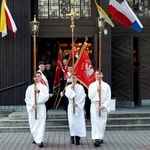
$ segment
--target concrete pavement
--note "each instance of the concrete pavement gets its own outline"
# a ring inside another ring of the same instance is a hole
[[[70,144],[70,139],[69,132],[65,132],[64,131],[60,132],[46,132],[44,146],[43,148],[39,148],[37,144],[32,144],[32,137],[30,133],[31,132],[24,132],[18,133],[20,132],[14,133],[0,133],[0,150],[37,150],[41,149],[46,150],[93,150],[97,149],[102,150],[150,150],[150,131],[107,131],[105,132],[104,143],[98,148],[94,148],[93,143],[91,139],[91,135],[90,131],[87,131],[87,137],[85,138],[81,138],[81,145],[77,146],[73,144]]]
[[[81,145],[77,146],[73,144],[70,144],[70,138],[69,131],[58,131],[46,132],[45,137],[44,146],[43,148],[39,148],[37,144],[32,144],[32,137],[30,132],[6,132],[0,133],[0,150],[40,150],[38,149],[47,150],[150,150],[150,130],[146,130],[138,131],[106,131],[105,133],[104,142],[99,148],[95,148],[93,145],[93,141],[91,139],[91,132],[87,130],[87,134],[86,138],[81,138]],[[109,112],[112,114],[123,114],[127,112],[130,113],[149,113],[150,107],[138,107],[133,109],[119,108],[114,111]],[[60,113],[61,110],[50,110],[49,113],[52,114]]]

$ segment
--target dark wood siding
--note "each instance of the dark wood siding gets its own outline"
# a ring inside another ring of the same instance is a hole
[[[150,71],[149,64],[150,60],[149,48],[150,39],[149,41],[150,29],[150,24],[149,19],[140,19],[144,27],[141,33],[139,33],[129,28],[129,29],[114,21],[115,25],[115,27],[111,29],[112,33],[112,36],[124,36],[129,35],[133,37],[137,37],[139,40],[139,51],[138,49],[139,57],[138,55],[139,63],[139,67],[138,65],[139,70],[138,79],[137,83],[139,83],[139,100],[141,101],[137,102],[140,104],[142,99],[149,100],[150,98],[150,93],[149,95],[150,88],[150,84],[149,75]],[[113,69],[112,71],[112,78],[116,78],[114,77],[113,76]],[[113,61],[117,64],[117,61],[116,63],[114,59]],[[120,38],[120,42],[122,39],[123,38]],[[123,43],[120,43],[120,47],[121,45]],[[131,91],[134,90],[133,88]],[[113,92],[115,92],[114,90]]]
[[[109,31],[108,35],[103,35],[102,42],[102,69],[104,76],[103,78],[105,82],[106,81],[111,87],[111,33],[109,30],[108,33]]]
[[[144,36],[140,38],[140,49],[141,47],[140,56],[140,79],[141,91],[140,89],[141,95],[141,99],[150,99],[150,43],[149,45],[150,41],[150,36]]]
[[[7,0],[7,4],[10,11],[13,17],[17,27],[17,35],[15,39],[11,31],[8,31],[8,35],[5,37],[0,37],[1,38],[0,43],[0,71],[1,69],[0,78],[0,105],[22,105],[24,104],[24,100],[25,90],[27,86],[27,85],[31,80],[31,46],[30,25],[30,1],[28,0],[16,0],[10,1],[12,0]],[[12,88],[10,87],[20,84],[22,85]]]
[[[133,93],[132,91],[133,87],[132,83],[133,79],[132,62],[132,40],[131,36],[113,36],[112,39],[112,96],[119,98],[122,100],[134,101],[133,100]]]

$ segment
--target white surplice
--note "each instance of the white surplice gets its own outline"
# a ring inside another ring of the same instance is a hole
[[[92,139],[103,139],[105,130],[106,128],[107,119],[107,115],[110,110],[111,93],[111,91],[110,86],[106,83],[107,82],[101,81],[101,106],[104,106],[104,110],[101,111],[101,115],[100,117],[98,112],[99,102],[99,97],[97,89],[98,83],[96,80],[95,82],[91,83],[88,90],[88,94],[89,98],[91,101],[91,106],[90,110],[91,114],[91,118],[92,134]]]
[[[35,119],[35,109],[33,108],[34,102],[34,84],[30,85],[27,89],[26,92],[25,99],[28,115],[29,124],[31,133],[33,137],[33,140],[38,144],[42,142],[44,142],[45,129],[46,121],[46,112],[45,103],[48,99],[49,97],[48,88],[44,85],[41,83],[37,83],[36,86],[40,92],[36,94],[37,108],[37,119]]]
[[[65,94],[69,101],[68,108],[68,118],[70,133],[71,136],[73,136],[86,137],[86,131],[85,122],[84,107],[86,94],[85,93],[83,86],[77,83],[74,88],[74,89],[75,90],[71,89],[71,85],[69,85],[66,87],[66,91]],[[75,108],[75,115],[73,112],[73,97],[74,99],[74,100],[77,105]]]

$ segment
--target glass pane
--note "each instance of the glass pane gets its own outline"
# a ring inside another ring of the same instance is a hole
[[[128,3],[138,17],[143,18],[149,18],[150,16],[150,0],[127,0]]]
[[[72,7],[74,10],[78,15],[76,18],[76,19],[85,18],[90,18],[91,16],[91,0],[38,0],[38,18],[41,19],[70,19],[70,17],[67,17],[66,14],[70,13]]]
[[[38,18],[43,19],[48,19],[48,0],[38,0]]]
[[[66,13],[67,15],[70,11],[70,4],[69,0],[60,0],[60,18],[63,19],[68,18],[67,16],[66,18]]]
[[[59,0],[49,0],[49,18],[54,19],[58,19],[59,17]]]
[[[91,1],[87,0],[83,1],[81,3],[81,17],[91,17]]]

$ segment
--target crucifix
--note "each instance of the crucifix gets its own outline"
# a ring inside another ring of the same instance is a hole
[[[73,60],[72,59],[73,75],[74,75],[74,28],[75,28],[75,25],[74,25],[74,20],[76,16],[78,16],[78,14],[76,13],[72,7],[70,14],[66,14],[66,16],[69,16],[71,18],[71,24],[70,26],[72,30],[72,52],[71,52],[72,53],[72,58]],[[74,107],[74,103],[75,103],[74,98],[73,98],[73,112],[75,114],[75,107]],[[74,77],[74,76],[73,76]]]

